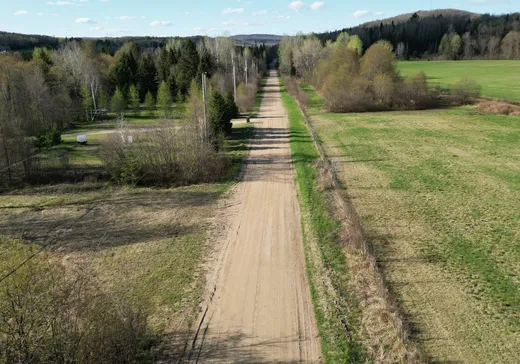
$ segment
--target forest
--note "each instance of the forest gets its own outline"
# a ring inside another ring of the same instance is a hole
[[[366,49],[380,40],[386,40],[393,44],[398,59],[430,59],[439,57],[445,59],[520,59],[520,13],[500,15],[461,13],[448,13],[422,17],[415,13],[407,20],[400,22],[393,21],[388,23],[382,21],[378,24],[373,23],[316,35],[324,43],[330,40],[335,41],[341,32],[347,32],[352,35],[358,36]]]

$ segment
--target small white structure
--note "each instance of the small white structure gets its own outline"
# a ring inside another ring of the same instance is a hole
[[[133,142],[133,136],[129,135],[128,137],[127,135],[127,142],[128,144],[132,144]]]
[[[77,138],[77,142],[80,144],[87,144],[87,136],[85,135],[78,135]]]

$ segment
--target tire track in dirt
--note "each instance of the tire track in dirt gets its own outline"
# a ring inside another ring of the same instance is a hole
[[[208,307],[201,319],[201,324],[188,357],[188,363],[226,363],[230,362],[251,363],[321,363],[320,345],[306,273],[300,219],[289,140],[288,120],[282,103],[278,79],[272,71],[266,85],[258,119],[254,120],[255,126],[255,136],[251,142],[250,153],[246,161],[243,181],[234,190],[234,202],[223,210],[227,228],[217,245],[221,252],[208,283]]]

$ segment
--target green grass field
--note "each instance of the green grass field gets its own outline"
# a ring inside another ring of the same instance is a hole
[[[396,63],[398,69],[403,76],[416,73],[420,71],[425,72],[431,84],[437,84],[443,87],[447,87],[456,81],[462,78],[469,78],[474,80],[481,84],[482,88],[482,95],[486,97],[516,101],[520,101],[520,61],[497,60],[476,60],[474,61],[439,61],[427,62],[423,61],[401,62]]]
[[[417,330],[415,339],[434,362],[515,363],[520,356],[520,206],[516,201],[520,201],[520,125],[516,118],[493,115],[480,115],[471,107],[420,111],[353,114],[330,114],[322,111],[320,98],[310,87],[304,86],[309,95],[311,117],[329,157],[333,160],[339,175],[361,218],[371,244],[374,248],[387,281]]]

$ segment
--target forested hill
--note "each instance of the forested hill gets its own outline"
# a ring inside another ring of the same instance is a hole
[[[388,18],[371,21],[361,24],[355,27],[366,27],[379,26],[382,22],[383,24],[400,23],[406,22],[416,13],[419,17],[424,18],[432,16],[439,16],[441,15],[445,17],[456,16],[467,16],[473,18],[478,18],[481,14],[474,13],[462,10],[454,9],[437,9],[435,10],[421,10],[414,12],[403,14]]]
[[[392,43],[400,59],[417,58],[429,58],[433,56],[441,56],[448,59],[471,58],[520,58],[520,13],[516,13],[501,15],[477,14],[450,10],[438,12],[417,12],[412,14],[405,20],[403,16],[380,21],[376,23],[368,23],[353,27],[317,35],[323,42],[330,40],[334,41],[341,32],[347,32],[351,35],[356,35],[360,37],[366,49],[379,40],[386,39]]]
[[[30,35],[4,32],[0,31],[0,52],[5,51],[23,51],[32,52],[33,48],[41,47],[55,49],[66,39],[42,35]],[[98,48],[103,50],[107,53],[115,53],[121,46],[127,42],[132,42],[138,45],[142,48],[155,48],[162,47],[167,43],[168,39],[178,37],[115,37],[113,38],[87,38],[94,40]],[[278,44],[282,37],[276,35],[256,34],[250,35],[237,35],[232,37],[238,45],[259,45],[264,44],[269,45]],[[201,36],[193,36],[191,37],[185,37],[197,42],[203,37]],[[74,38],[70,38],[67,40],[74,40]]]

